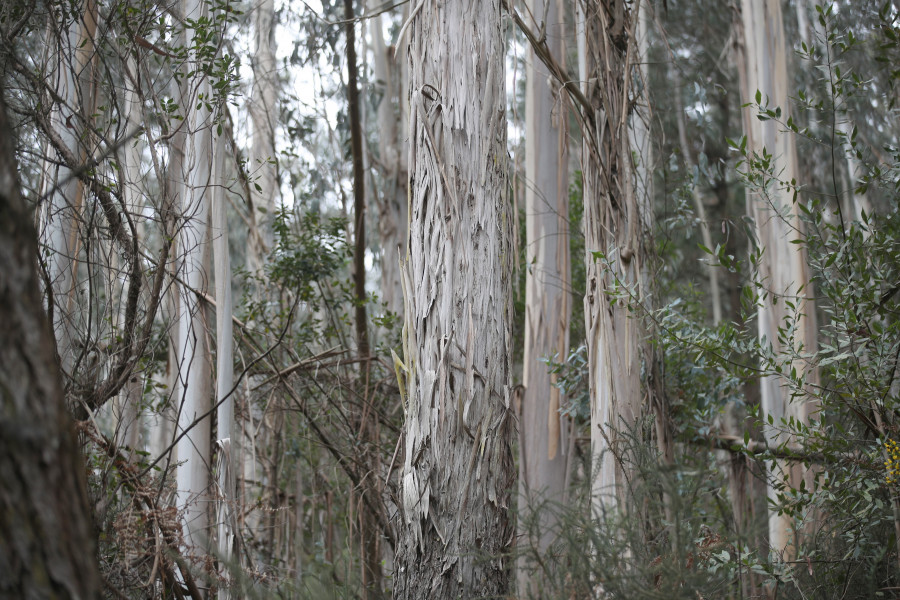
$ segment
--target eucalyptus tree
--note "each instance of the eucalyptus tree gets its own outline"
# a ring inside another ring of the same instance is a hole
[[[454,0],[442,3],[421,2],[410,12],[408,57],[410,72],[410,148],[411,204],[408,252],[402,268],[405,311],[403,361],[398,359],[405,415],[405,447],[399,493],[400,521],[395,559],[394,594],[396,598],[503,597],[508,591],[508,569],[504,557],[513,537],[508,505],[515,476],[510,447],[513,416],[510,410],[509,370],[511,310],[511,260],[505,113],[504,29],[499,0],[472,1]]]
[[[211,358],[201,296],[206,294],[208,274],[208,231],[210,212],[210,190],[214,150],[213,135],[214,104],[212,84],[207,73],[209,59],[207,40],[214,37],[208,28],[212,22],[209,7],[199,0],[183,0],[184,21],[189,24],[185,31],[186,46],[189,50],[189,67],[193,76],[182,84],[180,105],[186,107],[186,140],[182,168],[181,225],[178,238],[181,259],[179,274],[183,283],[180,288],[178,330],[179,358],[178,369],[181,391],[177,432],[181,434],[176,448],[179,462],[176,479],[178,508],[184,512],[185,539],[188,547],[201,554],[205,552],[209,539],[211,435]]]
[[[272,248],[273,242],[270,225],[280,198],[278,172],[278,160],[275,144],[278,119],[277,104],[278,94],[274,31],[276,26],[274,0],[263,0],[254,6],[252,13],[254,49],[251,59],[253,70],[253,81],[249,111],[252,128],[252,143],[249,167],[258,196],[259,205],[251,204],[256,210],[249,215],[249,221],[257,227],[248,234],[247,269],[254,274],[261,269],[266,252]],[[260,220],[265,224],[260,227]]]
[[[550,361],[561,362],[567,359],[572,308],[568,222],[568,96],[531,47],[526,63],[525,200],[525,326],[519,454],[519,512],[522,517],[534,509],[539,513],[520,520],[520,524],[534,522],[539,530],[531,532],[520,525],[518,534],[523,541],[529,536],[536,537],[537,552],[544,554],[554,539],[557,527],[555,516],[564,499],[568,468],[568,418],[559,412],[565,403],[565,397],[548,365]],[[563,7],[558,0],[530,0],[525,6],[535,22],[529,25],[546,36],[548,50],[558,61],[564,58],[567,32]],[[527,564],[523,557],[516,572],[519,595],[540,594],[539,571]]]
[[[399,259],[405,252],[405,239],[408,217],[408,183],[407,150],[404,132],[407,126],[408,104],[405,93],[408,81],[407,63],[385,42],[382,16],[379,9],[383,4],[378,0],[368,0],[368,10],[375,13],[369,21],[374,80],[370,85],[378,96],[376,104],[377,144],[378,153],[373,158],[372,162],[380,176],[380,188],[374,187],[371,195],[378,210],[378,231],[381,250],[381,298],[390,312],[402,314],[403,304],[401,279],[399,269]]]
[[[645,335],[638,306],[647,298],[645,275],[650,250],[651,210],[637,173],[646,167],[648,161],[631,147],[632,129],[640,113],[632,110],[641,99],[632,69],[638,55],[636,29],[640,3],[633,5],[622,0],[583,1],[579,3],[581,27],[578,34],[580,77],[583,97],[582,112],[585,245],[587,256],[587,291],[584,299],[588,353],[591,402],[591,453],[594,458],[592,487],[595,511],[607,507],[627,507],[630,458],[625,455],[627,434],[635,427],[644,407],[645,393],[641,375],[651,367],[645,351]]]
[[[762,377],[760,384],[765,437],[773,447],[793,441],[796,424],[807,425],[817,409],[813,395],[792,393],[780,372],[797,372],[806,386],[817,384],[817,370],[798,357],[815,351],[817,345],[815,305],[809,266],[802,242],[804,229],[797,198],[798,188],[797,153],[794,135],[782,134],[780,122],[791,123],[790,90],[781,4],[778,0],[746,1],[741,4],[741,20],[737,23],[739,39],[743,39],[743,56],[738,61],[741,97],[756,104],[743,107],[743,123],[748,155],[747,169],[760,175],[747,186],[748,211],[754,222],[758,334],[760,343],[770,357],[769,374]],[[789,561],[796,551],[795,525],[791,512],[778,510],[785,489],[797,489],[803,484],[811,487],[811,474],[800,462],[778,459],[771,462],[768,491],[770,501],[769,528],[769,549]]]
[[[83,338],[79,350],[77,340],[91,334],[82,330],[85,324],[77,310],[77,277],[82,234],[78,226],[84,199],[84,184],[72,171],[75,165],[53,159],[53,142],[47,141],[47,158],[44,162],[42,195],[47,197],[40,233],[42,244],[47,250],[48,307],[52,316],[60,350],[61,364],[65,377],[72,378],[74,369],[88,354]],[[53,91],[47,125],[55,136],[55,142],[79,162],[84,162],[89,154],[90,131],[96,104],[96,83],[93,79],[96,57],[97,5],[94,0],[69,4],[60,3],[49,7],[53,24],[48,30],[48,39],[53,50],[49,55],[51,84]]]

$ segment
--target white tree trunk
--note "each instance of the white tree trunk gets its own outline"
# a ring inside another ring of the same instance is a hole
[[[569,347],[569,325],[572,313],[568,222],[567,101],[557,82],[532,51],[526,69],[526,163],[525,170],[526,268],[525,333],[523,367],[524,390],[520,418],[519,500],[518,509],[521,518],[544,502],[557,504],[533,516],[539,525],[538,539],[527,540],[529,530],[519,527],[519,539],[536,547],[543,554],[556,537],[556,508],[564,502],[568,458],[565,454],[568,418],[559,414],[564,398],[546,361],[565,362]],[[557,0],[528,0],[527,9],[539,21],[531,27],[536,31],[545,31],[549,50],[555,57],[563,58],[565,51],[563,42],[566,32],[562,8]],[[524,555],[516,569],[519,596],[538,597],[541,590],[539,572]]]
[[[217,529],[218,559],[225,565],[221,572],[225,580],[229,582],[235,536],[234,525],[234,512],[236,489],[234,477],[234,465],[238,463],[234,453],[238,447],[231,442],[235,438],[234,417],[234,396],[231,392],[234,384],[233,341],[232,331],[233,303],[227,216],[227,201],[225,194],[227,183],[224,164],[226,150],[224,136],[217,135],[213,160],[212,227],[216,302],[216,383],[218,456],[217,461]],[[219,600],[231,598],[230,588],[226,585],[219,588]]]
[[[759,339],[765,345],[771,346],[774,355],[784,361],[787,354],[795,351],[813,352],[816,347],[814,302],[809,270],[803,246],[791,243],[802,235],[803,227],[793,195],[794,190],[785,183],[798,179],[795,141],[793,135],[780,133],[782,126],[773,120],[758,121],[753,106],[743,108],[743,120],[748,150],[761,155],[764,148],[773,155],[773,172],[778,179],[764,190],[747,188],[748,211],[755,223],[757,242],[763,251],[756,276],[763,289],[758,308]],[[742,18],[745,61],[739,65],[742,98],[751,101],[759,90],[763,103],[782,108],[781,120],[785,121],[790,117],[789,85],[780,0],[742,0]],[[793,400],[781,377],[768,375],[760,381],[762,413],[764,417],[773,416],[774,426],[764,425],[764,433],[768,442],[774,446],[792,438],[781,429],[780,420],[792,418],[805,424],[817,408],[811,401]],[[794,524],[790,516],[771,511],[769,517],[769,543],[771,551],[790,561],[795,551]],[[768,492],[770,499],[777,499],[773,482],[780,481],[796,488],[807,474],[801,464],[773,461]],[[785,327],[785,319],[795,319],[797,328],[790,339],[784,340],[778,329]],[[805,375],[808,383],[815,383],[816,372],[804,364],[790,365]],[[797,308],[793,311],[787,303],[793,303]]]
[[[587,290],[584,302],[589,359],[591,406],[591,446],[594,459],[592,492],[594,509],[598,514],[608,509],[627,506],[629,471],[623,432],[633,427],[641,412],[643,397],[641,371],[646,362],[643,353],[644,334],[638,308],[633,314],[629,307],[643,300],[643,272],[651,220],[646,198],[640,196],[630,143],[629,106],[623,104],[632,76],[626,63],[636,52],[633,40],[625,41],[634,15],[632,9],[622,0],[603,0],[582,6],[582,14],[587,15],[582,36],[580,63],[586,94],[594,113],[584,115],[586,122],[582,164],[584,180],[584,211]]]
[[[133,451],[140,450],[141,436],[141,405],[143,386],[139,373],[132,373],[119,396],[116,409],[118,418],[116,442],[120,446],[125,446]],[[141,148],[140,139],[136,136],[127,141],[122,152],[120,162],[122,179],[120,186],[126,207],[133,214],[140,214],[143,203],[143,190],[141,184]],[[139,95],[132,84],[137,80],[137,64],[130,55],[125,66],[133,76],[125,79],[125,88],[123,94],[123,104],[126,120],[126,135],[134,136],[141,129],[143,121],[143,113]],[[120,302],[121,308],[118,317],[119,326],[125,322],[125,302]],[[127,296],[127,289],[122,289],[121,300]]]
[[[181,286],[175,281],[180,267],[178,256],[180,248],[178,238],[173,246],[174,256],[166,266],[173,285],[168,286],[164,306],[165,322],[174,324],[167,329],[167,368],[164,381],[167,397],[165,402],[154,416],[154,422],[151,428],[151,453],[156,457],[161,456],[173,442],[176,433],[178,417],[182,395],[182,385],[180,367],[179,325],[181,310]],[[187,186],[183,176],[183,169],[187,136],[182,126],[173,131],[165,173],[163,193],[167,202],[171,202],[174,209],[178,201],[186,195]],[[176,210],[171,210],[168,214],[162,216],[168,220],[164,225],[165,231],[177,231]],[[181,82],[173,78],[169,84],[169,93],[174,98],[183,98]],[[163,463],[164,468],[168,468],[174,456],[170,453]],[[176,38],[178,44],[184,45],[184,32]],[[180,5],[176,5],[175,10],[181,9]]]
[[[509,404],[509,371],[511,308],[511,246],[506,145],[504,35],[499,0],[452,0],[444,3],[420,2],[412,11],[408,54],[411,80],[410,165],[412,192],[409,251],[404,267],[406,394],[405,450],[401,486],[401,519],[397,551],[394,594],[397,599],[503,597],[508,589],[508,568],[496,558],[508,549],[514,535],[507,509],[515,476],[510,447],[513,416]]]
[[[83,199],[83,186],[73,172],[59,160],[48,160],[44,165],[42,197],[46,200],[42,221],[41,242],[47,248],[46,263],[51,289],[46,291],[52,296],[55,333],[64,377],[70,377],[79,351],[74,346],[78,323],[75,313],[78,256],[80,247],[78,225]],[[50,32],[51,43],[59,44],[55,52],[50,51],[53,86],[60,101],[51,103],[49,121],[66,150],[72,157],[86,158],[85,146],[80,141],[84,120],[93,113],[94,97],[91,63],[95,55],[94,42],[97,25],[97,7],[93,0],[87,0],[82,4],[76,4],[75,8],[80,10],[57,40]],[[57,14],[57,22],[61,24],[66,18]],[[48,145],[48,153],[54,153]]]
[[[398,258],[406,253],[406,235],[408,216],[408,173],[405,144],[399,132],[406,132],[406,106],[395,109],[394,96],[405,97],[405,80],[406,63],[402,56],[394,57],[393,48],[388,48],[384,40],[382,19],[380,14],[370,20],[370,34],[374,58],[373,65],[375,80],[373,87],[382,94],[377,110],[379,153],[377,163],[382,175],[382,189],[372,194],[379,212],[378,225],[382,253],[381,260],[381,298],[386,304],[388,310],[402,315],[403,307],[402,287]],[[382,0],[368,0],[369,11],[374,12],[383,5]]]
[[[211,417],[205,415],[211,409],[210,394],[210,363],[204,310],[196,292],[205,293],[207,277],[205,270],[209,219],[208,197],[211,180],[211,161],[213,154],[212,131],[212,114],[205,103],[196,103],[200,94],[207,99],[212,99],[212,88],[206,77],[188,82],[189,95],[181,104],[189,108],[186,119],[187,133],[183,170],[186,185],[182,199],[182,217],[184,221],[179,233],[179,250],[182,256],[181,277],[184,283],[180,295],[179,338],[180,351],[179,378],[183,387],[177,432],[190,431],[177,443],[178,465],[176,481],[178,508],[184,511],[185,539],[188,547],[203,553],[209,538],[209,488]],[[199,0],[184,0],[185,19],[199,19],[207,15],[206,5]],[[187,46],[191,48],[195,31],[187,29]]]
[[[274,28],[274,0],[261,0],[254,8],[253,30],[254,34],[254,50],[252,61],[254,78],[249,108],[252,127],[252,144],[248,169],[255,184],[259,186],[257,200],[253,204],[259,214],[250,215],[251,223],[257,224],[256,231],[250,231],[248,237],[247,270],[254,274],[261,269],[267,252],[273,247],[271,223],[278,205],[279,192],[277,158],[275,143],[275,124],[278,118],[276,105],[277,95],[276,91],[277,73],[275,57]]]

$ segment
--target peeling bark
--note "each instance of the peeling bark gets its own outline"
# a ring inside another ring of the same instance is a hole
[[[581,77],[593,114],[586,114],[582,165],[584,177],[584,208],[587,290],[584,302],[589,360],[591,405],[591,446],[594,459],[592,493],[595,511],[626,507],[630,477],[629,459],[625,452],[625,432],[634,426],[643,408],[642,370],[648,362],[643,347],[645,338],[638,306],[645,294],[643,271],[648,254],[651,218],[647,196],[641,194],[632,150],[629,118],[635,99],[632,94],[636,46],[633,9],[622,0],[604,0],[581,5],[582,14],[586,16],[580,47]]]
[[[410,168],[412,193],[408,256],[403,266],[405,313],[404,338],[405,381],[405,452],[401,484],[400,538],[396,548],[395,599],[503,597],[507,592],[510,566],[505,557],[513,538],[508,506],[515,476],[510,447],[513,416],[510,411],[509,371],[511,308],[511,240],[506,145],[504,35],[499,0],[454,0],[442,3],[420,2],[411,14],[409,57],[410,73]]]

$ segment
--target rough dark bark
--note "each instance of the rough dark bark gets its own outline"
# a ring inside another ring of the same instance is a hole
[[[400,534],[396,549],[395,599],[501,598],[507,594],[511,562],[505,555],[514,537],[507,505],[516,479],[509,445],[513,418],[510,409],[509,373],[511,294],[510,210],[508,205],[505,101],[504,34],[499,0],[454,0],[418,3],[411,11],[409,58],[410,74],[410,150],[411,200],[409,250],[403,269],[405,316],[404,332],[405,412],[405,454],[402,478]]]
[[[99,577],[90,522],[83,463],[75,439],[70,416],[65,409],[53,336],[42,307],[35,262],[38,252],[32,217],[20,194],[5,108],[0,98],[0,265],[0,322],[5,336],[0,344],[0,541],[0,598],[99,598]]]

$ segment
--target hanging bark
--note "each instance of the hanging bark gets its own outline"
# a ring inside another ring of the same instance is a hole
[[[520,417],[519,504],[520,523],[535,522],[537,539],[527,539],[536,533],[519,527],[519,540],[533,546],[539,554],[545,553],[557,534],[557,506],[538,507],[546,501],[560,506],[564,501],[568,458],[565,454],[568,418],[559,414],[565,400],[546,361],[564,362],[568,355],[571,312],[568,217],[567,118],[567,99],[546,66],[537,59],[532,48],[526,69],[526,165],[525,169],[526,261],[525,333],[523,367],[523,392]],[[549,50],[556,58],[566,56],[563,41],[566,34],[562,8],[557,0],[529,0],[526,7],[538,21],[534,29],[545,33]],[[519,596],[540,597],[540,571],[523,555],[516,570]],[[534,510],[541,510],[536,516],[528,514]]]
[[[503,27],[499,0],[454,0],[442,3],[420,2],[411,14],[408,56],[410,71],[410,167],[412,195],[408,254],[403,266],[405,310],[403,384],[405,448],[400,495],[401,505],[394,594],[397,599],[503,597],[508,591],[508,569],[503,557],[514,537],[507,508],[515,475],[510,449],[511,427],[509,376],[511,305],[511,220],[508,206]]]
[[[639,194],[628,128],[633,99],[631,89],[634,75],[631,70],[636,52],[633,9],[623,0],[605,0],[580,4],[585,20],[580,37],[579,58],[585,95],[593,112],[585,115],[583,159],[587,293],[584,300],[589,360],[589,385],[591,397],[591,446],[594,459],[592,493],[595,512],[615,507],[626,508],[631,476],[624,433],[634,427],[642,409],[643,397],[641,371],[648,362],[643,350],[644,336],[638,305],[644,297],[644,267],[647,259],[651,219],[647,197]]]
[[[761,156],[764,149],[772,155],[772,172],[777,179],[763,189],[747,186],[748,211],[755,223],[756,245],[762,250],[756,275],[760,293],[757,316],[761,344],[771,347],[776,360],[787,362],[787,373],[794,367],[803,374],[807,384],[816,384],[817,372],[799,361],[791,361],[789,356],[799,351],[812,352],[816,349],[815,309],[808,265],[803,245],[791,243],[802,238],[804,229],[794,197],[798,178],[795,137],[780,132],[780,125],[774,120],[757,120],[755,106],[743,107],[743,121],[748,151]],[[742,1],[741,20],[736,25],[743,46],[738,62],[741,96],[750,101],[758,92],[760,101],[772,108],[780,107],[783,122],[790,118],[789,85],[781,5],[778,0]],[[762,378],[760,385],[764,434],[770,446],[793,441],[793,435],[783,430],[780,423],[783,418],[806,424],[816,411],[816,403],[806,398],[792,399],[781,376],[771,375]],[[797,549],[793,518],[787,514],[779,514],[772,508],[769,515],[769,550],[785,560],[792,560]],[[779,482],[796,489],[805,477],[807,486],[812,486],[811,475],[802,464],[776,460],[771,465],[768,490],[769,499],[778,504],[775,484]],[[783,334],[787,322],[793,322],[796,328],[787,340]],[[768,416],[773,418],[773,426],[766,423]]]
[[[21,195],[5,106],[0,97],[0,262],[0,320],[4,325],[4,342],[0,346],[0,540],[0,596],[12,598],[57,598],[88,599],[100,597],[100,584],[82,459],[65,405],[51,327],[42,308],[35,262],[38,251],[31,215]]]

